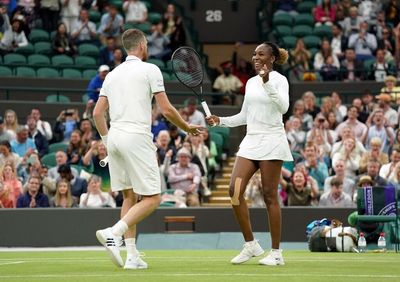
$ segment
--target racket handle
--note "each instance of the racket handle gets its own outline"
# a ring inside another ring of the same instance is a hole
[[[105,167],[108,163],[108,156],[105,157],[105,158],[99,161],[99,165],[102,167]]]
[[[206,117],[211,116],[211,113],[207,104],[206,101],[202,101],[201,104],[203,108],[205,113],[206,113]]]

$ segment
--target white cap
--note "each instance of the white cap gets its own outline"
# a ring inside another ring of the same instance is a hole
[[[101,65],[98,70],[99,72],[110,71],[110,69],[108,65]]]

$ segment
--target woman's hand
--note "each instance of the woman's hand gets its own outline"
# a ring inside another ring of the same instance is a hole
[[[205,118],[207,122],[210,126],[215,126],[220,124],[220,118],[218,116],[212,115],[210,116],[209,116]]]

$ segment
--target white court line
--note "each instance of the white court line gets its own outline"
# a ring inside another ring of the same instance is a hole
[[[379,274],[375,275],[365,274],[346,274],[306,273],[287,274],[281,273],[250,274],[244,273],[141,273],[137,272],[133,273],[119,274],[84,274],[86,273],[79,274],[57,275],[49,274],[27,275],[0,275],[0,278],[10,279],[13,278],[64,278],[69,279],[72,277],[80,277],[78,278],[87,277],[85,278],[94,277],[136,277],[140,276],[147,277],[169,277],[173,276],[178,277],[210,277],[208,276],[217,277],[230,277],[234,276],[241,277],[297,277],[314,277],[321,278],[325,277],[342,278],[400,278],[400,275],[395,275]]]
[[[0,263],[0,266],[6,265],[19,264],[25,263],[25,261],[18,261],[14,262],[10,262]]]

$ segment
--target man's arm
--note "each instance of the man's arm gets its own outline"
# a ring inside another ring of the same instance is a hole
[[[99,96],[99,98],[97,102],[93,112],[93,116],[96,127],[98,131],[101,136],[106,136],[108,133],[108,129],[106,120],[105,116],[106,112],[107,111],[109,106],[107,98],[103,96]]]

